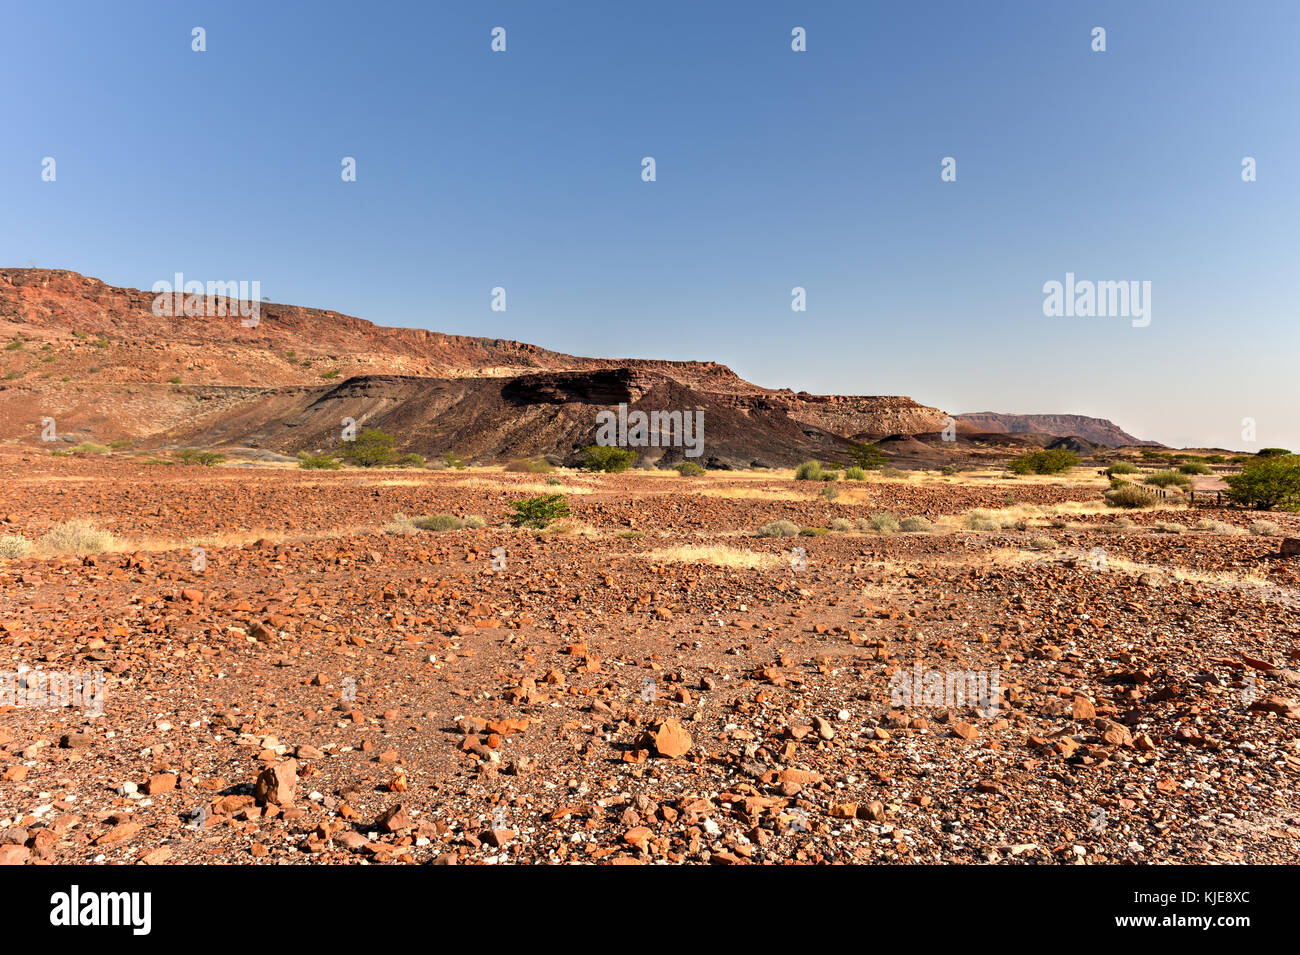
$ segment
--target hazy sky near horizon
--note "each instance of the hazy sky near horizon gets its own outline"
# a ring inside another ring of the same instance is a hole
[[[116,285],[145,288],[162,279],[257,280],[269,300],[338,310],[384,324],[519,340],[578,355],[720,361],[756,384],[822,393],[903,394],[952,412],[1076,413],[1110,418],[1138,437],[1179,445],[1300,448],[1300,108],[1300,2],[1128,2],[690,3],[531,2],[312,4],[308,10],[257,2],[13,5],[0,41],[7,111],[0,161],[0,265],[74,269]],[[1043,284],[1079,280],[1151,282],[1149,326],[1121,317],[1045,317]],[[793,287],[806,288],[807,312],[791,311]],[[943,157],[956,159],[956,182],[940,181]],[[807,52],[791,50],[792,28],[805,27]],[[507,311],[489,308],[495,286],[506,288]],[[356,182],[342,181],[342,158],[356,158]],[[191,50],[193,27],[206,29],[206,52]],[[1255,158],[1257,182],[1242,181],[1243,157]],[[489,48],[496,26],[506,28],[506,52]],[[1242,440],[1242,419],[1256,419],[1257,440]],[[56,159],[56,181],[42,181],[43,158]],[[656,181],[642,181],[645,156],[655,157]],[[1096,26],[1106,28],[1106,52],[1092,50]]]

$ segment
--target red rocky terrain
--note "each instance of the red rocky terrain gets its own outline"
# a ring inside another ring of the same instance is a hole
[[[964,482],[869,480],[828,498],[786,474],[681,477],[668,473],[531,475],[483,469],[313,472],[281,467],[143,465],[139,456],[63,457],[11,448],[0,454],[3,534],[35,541],[61,520],[87,518],[119,539],[101,554],[43,553],[0,559],[0,669],[103,670],[103,715],[66,708],[0,706],[0,862],[433,864],[526,862],[763,864],[836,862],[1062,864],[1292,862],[1300,835],[1300,626],[1295,615],[1300,576],[1272,536],[1158,532],[1155,522],[1210,517],[1241,528],[1264,515],[1295,536],[1300,517],[1214,510],[1143,513],[1130,523],[1099,512],[996,531],[967,531],[959,516],[972,509],[1036,504],[1045,514],[1097,500],[1095,480]],[[994,706],[893,700],[890,679],[916,670],[999,672]],[[542,491],[564,493],[573,515],[542,534],[509,525],[509,502]],[[481,515],[485,526],[437,532],[390,524],[395,513]],[[874,533],[856,524],[882,511],[934,520],[932,533]],[[756,536],[758,526],[779,519],[836,531],[792,538]],[[1112,560],[1107,570],[1090,561],[1099,546]]]

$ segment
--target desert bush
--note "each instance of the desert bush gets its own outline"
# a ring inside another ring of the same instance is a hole
[[[1195,529],[1199,531],[1208,532],[1220,535],[1237,535],[1243,533],[1241,529],[1233,525],[1223,522],[1210,519],[1202,519],[1195,524]]]
[[[1147,475],[1144,479],[1145,485],[1163,488],[1175,487],[1180,489],[1191,486],[1191,480],[1187,475],[1174,470],[1160,470]]]
[[[1179,465],[1178,472],[1187,475],[1204,475],[1213,473],[1211,468],[1207,465],[1199,461],[1189,461]]]
[[[225,455],[219,453],[202,451],[195,449],[182,449],[174,453],[175,458],[184,464],[206,466],[213,466],[225,460]]]
[[[942,476],[956,476],[962,473],[962,470],[960,466],[956,464],[945,464],[939,469]]]
[[[857,466],[847,467],[844,473],[845,480],[849,480],[860,481],[865,479],[866,473],[863,468]]]
[[[1136,485],[1124,483],[1107,491],[1103,495],[1107,505],[1122,508],[1132,508],[1149,507],[1158,503],[1159,499],[1154,493]]]
[[[1275,447],[1262,448],[1256,453],[1256,457],[1260,458],[1283,457],[1291,455],[1293,452],[1287,449]]]
[[[423,468],[426,462],[425,456],[412,452],[408,452],[400,457],[397,462],[398,466],[412,468]]]
[[[27,556],[32,546],[30,542],[20,535],[2,535],[0,539],[0,558],[21,558]]]
[[[1056,546],[1056,542],[1053,538],[1046,536],[1038,536],[1031,539],[1028,544],[1031,549],[1038,551],[1045,551],[1054,549]]]
[[[1252,523],[1249,527],[1249,534],[1256,536],[1281,536],[1283,532],[1279,525],[1273,522],[1264,520],[1260,520]]]
[[[375,429],[368,428],[359,433],[353,440],[343,442],[340,454],[348,464],[361,467],[383,467],[391,465],[396,458],[395,446],[396,440],[391,434]]]
[[[1154,525],[1154,529],[1159,533],[1180,534],[1185,533],[1187,529],[1184,525],[1171,522],[1159,522]]]
[[[800,527],[799,536],[814,537],[823,536],[829,533],[829,529],[822,527],[810,527]]]
[[[301,450],[297,455],[299,469],[341,469],[344,465],[329,454],[315,454]]]
[[[392,520],[382,529],[387,533],[397,533],[409,535],[419,532],[414,522],[403,513],[399,512],[393,515]]]
[[[851,532],[857,527],[851,520],[844,518],[836,518],[831,523],[830,528],[832,531],[840,533]]]
[[[463,518],[463,527],[467,529],[476,529],[485,527],[488,523],[484,518],[478,515],[468,515]]]
[[[761,526],[757,532],[758,536],[765,537],[794,537],[798,535],[800,530],[799,526],[788,520],[781,519]]]
[[[69,554],[84,555],[95,554],[118,547],[120,543],[111,533],[97,528],[91,521],[83,519],[73,519],[56,525],[38,540],[36,546],[43,551],[54,554]]]
[[[808,480],[815,481],[819,481],[824,480],[823,476],[824,472],[820,462],[815,460],[805,462],[798,466],[795,473],[794,479],[798,481]]]
[[[880,469],[880,476],[891,479],[901,479],[908,477],[908,472],[902,469],[891,467],[884,467]]]
[[[449,467],[460,470],[468,468],[468,463],[464,458],[454,451],[448,451],[441,456],[445,467]]]
[[[509,462],[504,468],[505,472],[518,473],[531,473],[536,474],[549,473],[554,470],[553,466],[544,460],[536,459],[517,459]]]
[[[1062,449],[1044,449],[1026,453],[1010,460],[1007,464],[1007,469],[1018,475],[1031,474],[1055,474],[1064,473],[1077,464],[1079,459],[1078,454]]]
[[[898,519],[890,512],[881,512],[863,520],[860,524],[863,530],[870,530],[878,533],[887,534],[897,532],[900,526]]]
[[[73,454],[104,454],[109,453],[110,448],[104,445],[92,442],[83,442],[69,449]]]
[[[929,533],[933,528],[932,523],[927,519],[921,516],[912,516],[906,518],[899,523],[899,531],[906,533]]]
[[[1125,461],[1117,461],[1108,468],[1105,472],[1107,476],[1112,476],[1122,474],[1131,474],[1138,473],[1139,469],[1132,463]]]
[[[510,518],[511,523],[517,526],[543,529],[553,522],[570,514],[565,498],[559,494],[551,494],[514,501],[511,505],[515,512]]]
[[[418,529],[437,532],[442,532],[461,529],[464,525],[462,520],[452,515],[439,514],[414,519],[413,523]]]
[[[638,456],[637,452],[629,449],[612,446],[591,445],[583,450],[585,470],[608,473],[620,473],[625,471],[634,464]]]
[[[562,486],[562,481],[557,477],[552,476],[545,479],[545,484],[552,486]]]
[[[683,461],[676,465],[674,469],[678,474],[684,477],[692,477],[702,475],[706,473],[705,469],[696,463],[688,461]]]
[[[826,501],[834,501],[839,495],[839,489],[833,486],[828,486],[821,489],[820,494]]]
[[[854,465],[865,470],[875,470],[889,463],[889,458],[873,443],[855,443],[850,444],[847,454]]]
[[[1002,529],[1003,524],[992,512],[982,509],[975,509],[964,515],[963,522],[965,527],[972,530],[987,531],[996,531]]]
[[[1065,529],[1068,525],[1068,521],[1061,517],[1052,517],[1048,522],[1051,527],[1055,529]]]
[[[1224,455],[1216,454],[1212,454],[1204,458],[1205,463],[1210,464],[1220,464],[1225,463],[1227,459]]]
[[[1227,495],[1231,501],[1261,510],[1270,510],[1276,507],[1285,510],[1300,510],[1300,455],[1288,454],[1255,459],[1246,465],[1240,474],[1227,476],[1225,480],[1229,487]]]

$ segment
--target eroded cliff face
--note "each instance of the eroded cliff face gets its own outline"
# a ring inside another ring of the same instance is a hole
[[[1068,414],[1012,414],[985,412],[954,415],[958,422],[984,432],[1018,434],[1047,434],[1068,437],[1080,437],[1091,443],[1113,448],[1133,445],[1156,444],[1135,437],[1107,419]]]
[[[326,393],[347,379],[366,378],[365,390],[396,388],[387,378],[512,380],[512,386],[494,392],[524,421],[523,409],[533,404],[613,405],[676,384],[676,400],[707,406],[730,433],[747,420],[787,418],[795,431],[815,430],[829,437],[934,432],[942,427],[943,412],[899,396],[823,396],[759,387],[718,363],[580,357],[510,340],[451,335],[420,329],[389,328],[333,311],[260,301],[255,326],[244,324],[237,302],[221,296],[192,302],[210,315],[155,314],[153,291],[121,288],[66,270],[0,269],[0,336],[32,342],[29,348],[0,354],[0,370],[19,374],[0,388],[0,410],[5,410],[4,437],[30,436],[34,419],[57,410],[63,429],[102,440],[172,434],[199,443],[213,414],[237,410],[254,434],[273,433],[275,416],[284,414],[286,387]],[[471,439],[472,421],[460,425],[462,442],[494,446]],[[231,420],[223,427],[221,438],[228,441],[240,430]],[[402,402],[405,385],[383,399],[390,405]],[[777,444],[794,454],[801,442],[783,439]],[[732,432],[737,452],[745,436]],[[811,444],[826,453],[820,436]]]

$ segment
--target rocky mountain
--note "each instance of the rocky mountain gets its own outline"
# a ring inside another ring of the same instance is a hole
[[[1111,448],[1140,445],[1157,446],[1158,442],[1140,440],[1107,419],[1068,414],[1015,414],[982,412],[958,414],[954,416],[959,423],[982,432],[993,433],[1049,435],[1064,437],[1078,437],[1092,444]]]
[[[834,456],[850,436],[936,432],[945,413],[902,396],[824,396],[754,385],[719,363],[578,357],[510,340],[451,335],[420,329],[390,328],[331,311],[261,301],[255,325],[241,320],[237,301],[220,296],[202,302],[204,315],[155,314],[155,293],[115,287],[68,270],[0,269],[0,337],[14,345],[0,353],[0,437],[34,441],[47,416],[67,438],[222,446],[244,444],[291,450],[327,443],[343,415],[396,428],[405,449],[431,454],[451,449],[486,460],[550,451],[561,453],[594,440],[596,412],[613,404],[659,402],[646,407],[708,410],[708,447],[716,462],[789,464],[813,456]]]

